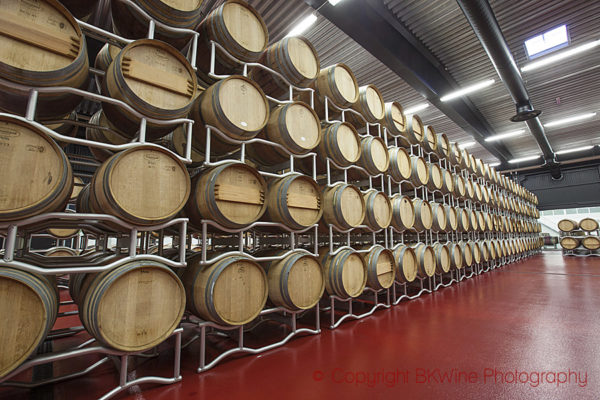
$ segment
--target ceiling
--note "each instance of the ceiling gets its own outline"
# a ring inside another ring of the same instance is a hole
[[[515,113],[514,103],[455,0],[371,0],[379,2],[387,8],[403,26],[411,32],[460,86],[494,78],[497,82],[492,86],[468,96],[469,100],[481,113],[496,133],[525,128],[526,134],[502,141],[513,157],[523,157],[542,153],[524,123],[514,123],[509,120]],[[572,46],[600,38],[600,2],[590,1],[537,0],[531,1],[489,0],[515,60],[520,67],[527,63],[523,42],[528,38],[561,24],[567,24]],[[534,107],[543,111],[540,117],[543,123],[570,115],[600,110],[600,51],[596,49],[582,54],[574,59],[522,74]],[[318,13],[317,22],[304,33],[317,49],[323,67],[338,62],[346,63],[354,72],[360,85],[371,83],[378,87],[387,101],[397,100],[406,108],[426,101],[423,96],[407,84],[404,80],[327,19]],[[249,0],[262,16],[269,29],[271,42],[280,39],[288,33],[295,24],[314,11],[304,0]],[[591,144],[600,144],[598,132],[599,121],[598,117],[572,126],[547,128],[546,133],[555,151]],[[473,140],[471,136],[431,104],[427,109],[418,112],[424,122],[447,134],[451,140],[464,143]],[[479,143],[468,150],[486,162],[498,161]],[[207,11],[224,1],[222,0],[205,0],[203,5]],[[344,0],[359,11],[362,0]]]

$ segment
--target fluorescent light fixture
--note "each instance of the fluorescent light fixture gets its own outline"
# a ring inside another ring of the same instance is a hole
[[[595,40],[597,41],[590,42],[558,53],[528,64],[521,68],[521,72],[525,72],[533,70],[552,64],[561,60],[566,59],[578,54],[594,48],[600,45],[600,40]]]
[[[311,14],[305,18],[296,25],[286,36],[287,37],[300,35],[310,28],[316,21],[317,20],[317,16],[315,14]]]
[[[541,155],[537,155],[533,156],[530,156],[509,160],[509,163],[514,164],[512,163],[517,163],[521,162],[534,160],[539,158],[540,156]]]
[[[551,127],[563,125],[573,122],[574,122],[591,118],[595,116],[596,116],[596,112],[590,112],[592,113],[587,113],[575,115],[574,116],[549,122],[544,124],[544,127]]]
[[[341,2],[343,0],[329,0],[329,3],[333,6],[334,6]]]
[[[464,149],[472,147],[477,143],[474,141],[468,141],[470,142],[459,143],[459,147],[462,149]]]
[[[485,141],[488,142],[496,141],[520,135],[524,133],[526,131],[523,129],[519,129],[521,130],[517,130],[504,133],[495,135],[485,138]]]
[[[587,145],[589,146],[584,146],[576,148],[561,150],[554,153],[557,155],[567,154],[571,153],[588,150],[593,148],[595,146],[591,145]]]
[[[501,163],[499,162],[493,162],[495,163],[490,163],[489,166],[492,167],[496,167],[501,165]]]
[[[490,86],[495,83],[495,79],[490,79],[485,81],[470,85],[441,97],[440,100],[443,102],[451,100]]]
[[[546,54],[550,52],[566,46],[569,42],[566,25],[562,25],[529,39],[525,41],[525,46],[530,59]]]
[[[405,115],[412,114],[417,113],[415,112],[421,111],[429,107],[429,104],[427,103],[422,103],[406,109],[405,108],[404,113]]]

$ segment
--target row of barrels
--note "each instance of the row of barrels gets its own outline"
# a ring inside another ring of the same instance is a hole
[[[471,216],[461,217],[460,209],[435,203],[422,202],[398,195],[390,198],[384,193],[373,190],[363,193],[355,186],[342,183],[323,189],[310,177],[297,173],[266,181],[256,169],[244,163],[230,162],[202,170],[191,179],[185,165],[171,153],[162,147],[146,145],[128,149],[112,155],[98,168],[91,181],[77,196],[77,211],[112,214],[134,225],[156,225],[167,221],[183,213],[197,227],[206,219],[212,220],[227,228],[237,229],[247,226],[261,219],[281,223],[294,230],[304,229],[319,222],[323,215],[324,222],[344,231],[365,224],[375,231],[393,225],[399,232],[408,229],[430,229],[433,225],[437,231],[456,230],[498,230],[508,232],[536,232],[537,226],[529,220],[496,216],[476,211]],[[3,194],[0,198],[0,221],[16,220],[51,211],[62,211],[74,192],[72,169],[64,153],[51,138],[31,124],[7,116],[0,118],[0,124],[9,157],[3,158],[0,185]],[[75,191],[81,189],[79,182]]]
[[[174,270],[159,262],[146,260],[131,261],[101,273],[70,275],[70,295],[78,306],[80,319],[88,332],[102,344],[123,351],[142,351],[152,348],[166,339],[178,325],[186,308],[198,317],[224,325],[241,325],[254,319],[269,300],[272,304],[294,310],[313,308],[325,292],[344,298],[355,297],[361,294],[366,286],[376,289],[388,288],[396,281],[405,283],[501,257],[520,254],[537,246],[533,239],[512,239],[469,242],[406,245],[400,244],[391,250],[378,245],[356,250],[346,248],[332,254],[324,247],[317,257],[300,250],[289,252],[278,250],[262,252],[258,256],[278,258],[273,261],[258,263],[245,256],[224,257],[212,265],[201,265],[201,254],[189,256],[187,268]],[[0,360],[0,378],[8,374],[31,355],[53,326],[58,313],[59,297],[54,276],[40,275],[12,268],[1,268],[0,273],[0,316],[11,321],[0,328],[0,341],[4,347]]]
[[[231,139],[246,140],[260,133],[269,121],[269,105],[260,86],[267,90],[275,79],[261,79],[260,73],[250,73],[262,85],[240,76],[218,81],[207,76],[209,41],[214,40],[242,61],[260,61],[286,76],[296,85],[313,87],[317,91],[317,103],[322,102],[325,96],[341,107],[353,107],[370,122],[389,122],[386,126],[391,134],[404,134],[410,143],[422,144],[426,149],[499,183],[517,195],[526,198],[522,190],[506,178],[490,171],[494,171],[464,151],[451,151],[451,146],[444,135],[438,135],[432,127],[424,127],[417,115],[407,121],[397,103],[385,103],[376,86],[368,85],[359,88],[355,77],[347,66],[339,64],[322,69],[315,48],[304,38],[286,38],[268,47],[268,33],[260,15],[245,2],[229,0],[211,12],[202,22],[197,21],[199,3],[184,12],[163,2],[135,2],[156,19],[175,26],[195,27],[200,32],[197,75],[190,64],[175,47],[159,40],[138,39],[121,49],[107,47],[98,56],[95,67],[106,70],[104,78],[99,80],[104,95],[123,101],[140,113],[162,121],[198,114],[200,120],[222,130]],[[36,85],[85,87],[87,83],[87,59],[83,36],[75,20],[57,1],[44,1],[47,7],[33,13],[37,24],[40,25],[40,33],[52,39],[52,46],[42,45],[37,36],[20,30],[18,41],[5,32],[0,38],[10,50],[1,57],[9,68],[0,71],[0,76],[27,85]],[[103,104],[103,119],[101,114],[95,118],[99,121],[105,120],[113,132],[99,137],[110,136],[109,140],[129,140],[136,135],[139,117],[110,103]],[[79,99],[69,94],[41,94],[39,99],[38,118],[60,118],[70,113]],[[279,141],[296,151],[305,152],[319,143],[318,124],[315,124],[314,113],[298,103],[302,115],[314,115],[308,125],[310,135],[290,131],[287,140],[284,138]],[[113,17],[116,32],[132,38],[143,37],[129,20],[125,25],[119,23],[128,13],[128,6],[120,3]],[[11,112],[23,113],[26,97],[4,88],[11,95],[3,97],[0,108]],[[176,127],[169,125],[148,123],[147,137],[152,140],[166,136]],[[237,69],[226,56],[218,54],[215,63],[233,74]],[[6,7],[6,20],[15,23],[24,17],[18,13],[16,6]],[[44,18],[52,14],[65,28],[57,34]],[[200,147],[205,134],[203,124],[196,124],[194,136]],[[173,44],[180,43],[171,41],[177,34],[163,32],[158,28],[157,37]],[[372,157],[374,170],[381,170],[385,163],[379,157]],[[13,54],[31,53],[28,65]],[[213,149],[227,148],[227,143],[216,144]],[[302,130],[307,129],[302,122],[297,121]],[[263,162],[273,162],[266,157]],[[199,80],[207,89],[198,85]]]
[[[563,249],[568,250],[574,250],[581,246],[582,247],[588,250],[596,250],[600,249],[600,236],[567,236],[560,238],[560,244]]]
[[[578,222],[573,220],[567,219],[560,220],[558,223],[558,227],[560,231],[565,232],[571,232],[579,230],[590,232],[595,231],[599,229],[599,222],[595,219],[587,217],[582,219]]]

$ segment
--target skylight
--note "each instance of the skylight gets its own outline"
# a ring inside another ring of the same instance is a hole
[[[544,33],[531,38],[525,41],[525,45],[528,56],[531,59],[544,55],[569,45],[569,40],[566,25],[561,25]]]

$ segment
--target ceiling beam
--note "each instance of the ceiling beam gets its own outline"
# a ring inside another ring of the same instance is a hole
[[[436,58],[392,13],[380,0],[345,0],[332,7],[326,0],[303,0],[330,21],[383,63],[476,140],[493,155],[504,163],[513,158],[511,153],[503,144],[496,142],[485,142],[485,137],[495,134],[494,130],[478,109],[465,96],[449,102],[440,102],[440,95],[456,90],[459,86]]]

